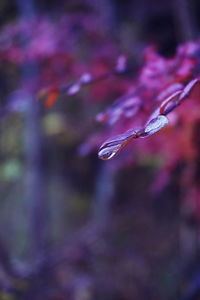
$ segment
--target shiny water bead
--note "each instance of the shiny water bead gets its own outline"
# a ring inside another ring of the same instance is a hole
[[[102,144],[98,153],[99,158],[103,159],[104,160],[108,160],[112,158],[132,139],[137,137],[137,131],[135,130],[130,130],[124,133],[107,140]]]
[[[139,137],[143,138],[151,135],[157,132],[162,129],[162,128],[168,124],[168,120],[166,116],[162,115],[160,115],[153,119],[148,123],[146,125]]]
[[[100,149],[98,153],[98,157],[103,160],[108,160],[114,157],[119,151],[121,147],[121,145],[116,145],[114,146],[110,146]]]

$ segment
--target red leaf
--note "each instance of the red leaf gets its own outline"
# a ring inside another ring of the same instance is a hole
[[[48,108],[50,108],[56,101],[59,95],[59,92],[57,88],[53,88],[48,94],[48,96],[45,101],[45,106]]]

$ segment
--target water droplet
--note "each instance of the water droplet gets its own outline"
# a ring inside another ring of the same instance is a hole
[[[143,134],[140,135],[141,138],[149,136],[155,133],[161,129],[168,124],[168,120],[166,116],[162,115],[159,115],[159,116],[153,119],[148,123],[147,124],[144,129]]]
[[[104,142],[100,148],[98,155],[100,159],[107,160],[111,159],[112,158],[132,139],[137,137],[137,131],[132,129],[124,133],[109,139]]]
[[[121,147],[119,144],[116,148],[116,146],[108,147],[107,147],[100,149],[100,150],[98,154],[98,157],[103,160],[108,160],[114,157],[119,151]]]

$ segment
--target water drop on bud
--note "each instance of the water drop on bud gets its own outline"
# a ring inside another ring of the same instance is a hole
[[[121,147],[121,145],[116,145],[118,146],[114,146],[108,147],[110,146],[100,149],[100,150],[98,154],[98,157],[103,160],[108,160],[112,158],[117,154]]]
[[[140,137],[143,138],[151,135],[155,133],[161,129],[168,124],[168,120],[166,116],[162,115],[160,115],[150,121],[145,127],[142,134],[140,134]]]
[[[129,142],[134,138],[137,138],[137,132],[135,129],[131,129],[122,134],[120,134],[116,136],[105,141],[101,146],[98,154],[99,158],[104,160],[108,160],[112,158]]]

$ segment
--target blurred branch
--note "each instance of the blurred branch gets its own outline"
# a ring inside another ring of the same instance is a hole
[[[192,277],[192,280],[188,286],[188,287],[185,292],[183,296],[182,296],[180,300],[195,300],[199,299],[200,293],[200,275],[199,271],[193,279]]]
[[[17,272],[16,271],[10,260],[10,254],[6,246],[4,240],[3,242],[1,238],[0,243],[0,263],[4,270],[7,275],[11,276],[15,276]]]
[[[111,210],[111,202],[113,197],[115,184],[114,177],[115,174],[113,166],[110,164],[103,164],[100,169],[99,173],[96,180],[96,187],[94,201],[93,205],[92,218],[94,224],[105,225],[109,219]]]
[[[46,205],[44,193],[44,179],[42,163],[42,149],[41,122],[39,106],[32,95],[33,93],[31,86],[35,79],[38,72],[38,66],[35,62],[31,64],[27,62],[21,67],[22,79],[22,87],[24,87],[27,106],[26,105],[25,118],[26,126],[25,130],[26,164],[27,171],[26,180],[26,192],[27,200],[28,218],[30,234],[30,252],[36,257],[40,256],[44,248],[47,225],[46,227]],[[34,0],[17,0],[18,7],[21,18],[22,18],[28,21],[35,15]],[[22,37],[29,39],[28,35],[27,37]]]
[[[132,68],[127,67],[127,58],[123,55],[119,57],[115,67],[111,71],[98,76],[93,76],[93,75],[89,73],[85,73],[76,81],[60,87],[55,87],[41,90],[38,94],[37,97],[39,99],[45,99],[45,105],[48,107],[52,106],[59,96],[60,95],[74,95],[78,93],[82,88],[86,86],[95,84],[113,77],[117,76],[121,77],[136,73],[137,67],[135,63]]]
[[[180,36],[182,41],[187,41],[195,38],[196,33],[195,31],[194,20],[194,16],[192,15],[191,6],[191,1],[189,0],[176,0],[173,2],[174,8],[174,19],[177,25],[178,33],[178,37]]]
[[[111,216],[111,201],[113,196],[114,190],[114,180],[115,170],[113,164],[104,164],[100,170],[96,180],[96,188],[94,192],[94,201],[93,205],[91,209],[91,215],[90,219],[86,225],[76,232],[74,232],[61,244],[57,248],[46,250],[43,256],[39,258],[38,262],[35,266],[35,269],[32,269],[25,277],[29,280],[36,277],[41,276],[41,274],[51,271],[54,268],[63,263],[74,263],[79,260],[82,255],[82,251],[84,251],[85,247],[92,251],[93,247],[102,236],[103,233],[106,228]]]

